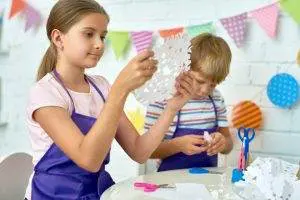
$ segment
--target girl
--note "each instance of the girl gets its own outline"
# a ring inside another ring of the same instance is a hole
[[[105,170],[105,166],[109,161],[109,152],[112,141],[114,137],[130,157],[140,163],[145,162],[159,144],[163,137],[176,113],[190,97],[191,77],[187,75],[181,77],[177,94],[169,101],[164,112],[154,126],[143,136],[139,135],[124,113],[123,109],[126,98],[131,91],[140,86],[150,79],[156,69],[157,61],[151,59],[153,52],[145,51],[133,58],[120,73],[111,87],[106,79],[100,76],[85,76],[85,69],[96,66],[104,51],[104,40],[106,35],[109,18],[104,9],[95,0],[59,0],[52,9],[47,24],[47,35],[51,43],[43,59],[38,72],[38,81],[31,90],[30,98],[27,110],[27,118],[33,150],[33,156],[34,172],[30,179],[25,198],[36,200],[59,199],[99,199],[101,194],[114,183],[110,175]]]

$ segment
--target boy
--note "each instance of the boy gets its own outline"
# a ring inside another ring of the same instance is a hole
[[[231,151],[233,144],[230,134],[226,117],[226,110],[223,98],[218,90],[215,89],[216,85],[224,81],[229,72],[231,57],[231,52],[227,43],[221,38],[208,33],[204,33],[197,36],[191,40],[191,68],[189,72],[193,78],[193,85],[190,85],[193,89],[192,99],[186,103],[173,120],[168,132],[165,133],[164,139],[157,149],[153,153],[151,158],[162,159],[158,171],[196,167],[217,167],[218,153],[228,154]],[[166,101],[162,102],[156,102],[148,106],[147,111],[145,125],[145,130],[147,130],[152,126],[163,111]],[[204,132],[208,132],[213,139],[209,142],[203,138]]]

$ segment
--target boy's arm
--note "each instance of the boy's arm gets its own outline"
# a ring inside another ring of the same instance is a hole
[[[163,159],[175,154],[181,152],[180,147],[180,143],[178,139],[179,138],[173,138],[175,139],[170,139],[162,141],[162,142],[158,147],[152,154],[150,158],[155,159]]]
[[[219,153],[225,154],[229,154],[231,151],[233,147],[233,140],[228,127],[221,127],[220,126],[219,131],[225,138],[225,146],[224,150]]]
[[[186,135],[184,136],[178,137],[171,139],[164,140],[154,152],[151,156],[151,158],[156,158],[163,159],[170,156],[175,154],[181,152],[187,155],[192,155],[202,153],[202,152],[207,150],[208,146],[207,147],[206,142],[203,137],[204,136],[196,135]]]

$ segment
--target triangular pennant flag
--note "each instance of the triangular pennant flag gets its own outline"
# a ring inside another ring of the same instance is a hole
[[[178,27],[180,28],[167,29],[159,30],[159,33],[161,37],[166,38],[177,35],[178,34],[182,33],[184,29],[183,27]]]
[[[242,14],[235,16],[227,18],[224,18],[220,20],[222,24],[227,31],[230,36],[234,41],[236,43],[237,47],[241,47],[243,43],[244,39],[246,22],[247,17],[247,13],[242,13]]]
[[[280,0],[280,2],[282,9],[289,13],[297,23],[300,23],[300,1],[298,0]]]
[[[213,23],[211,22],[208,23],[200,25],[189,26],[186,28],[189,35],[189,36],[194,37],[202,33],[208,32],[209,33],[213,33],[214,31]]]
[[[26,5],[25,1],[21,0],[12,0],[12,4],[9,16],[9,18],[11,18],[17,14],[18,13],[25,9]]]
[[[137,52],[139,52],[145,49],[149,48],[152,43],[152,38],[153,32],[147,31],[140,31],[138,32],[131,32],[131,36],[134,44],[136,48]]]
[[[25,16],[26,23],[25,26],[25,31],[29,30],[32,26],[34,26],[39,27],[37,26],[41,25],[42,21],[42,17],[39,11],[32,7],[33,6],[27,5],[25,8],[24,12]]]
[[[108,33],[108,37],[112,44],[112,47],[117,58],[118,60],[128,48],[129,40],[129,33],[127,32],[123,32],[113,31]]]
[[[279,9],[276,2],[275,4],[274,4],[270,5],[269,5],[265,7],[255,10],[249,13],[249,14],[257,20],[259,24],[266,32],[271,38],[274,38],[276,36],[276,32],[278,19]]]

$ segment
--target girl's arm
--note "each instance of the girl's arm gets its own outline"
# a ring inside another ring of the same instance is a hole
[[[179,81],[181,86],[177,88],[178,94],[171,98],[168,102],[165,108],[160,116],[155,123],[145,134],[141,135],[137,132],[124,113],[121,118],[119,128],[117,132],[116,138],[119,143],[122,147],[132,159],[140,163],[144,163],[151,155],[155,149],[159,146],[172,121],[176,114],[181,108],[191,97],[191,87],[192,79],[190,74],[182,74]]]
[[[155,71],[156,61],[148,59],[154,54],[151,52],[145,51],[134,58],[120,73],[112,87],[102,111],[95,123],[85,136],[83,134],[71,119],[68,112],[65,109],[57,107],[43,107],[38,109],[33,113],[33,117],[51,138],[58,147],[79,166],[89,171],[95,172],[99,170],[110,148],[112,141],[115,136],[117,127],[118,127],[125,101],[130,91],[142,85],[145,81],[149,80]]]

